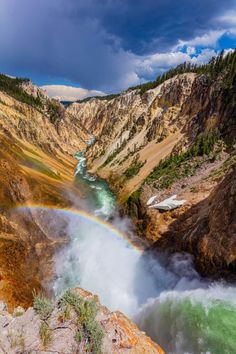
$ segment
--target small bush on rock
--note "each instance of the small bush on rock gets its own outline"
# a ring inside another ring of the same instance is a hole
[[[42,323],[39,330],[39,334],[41,339],[44,346],[46,346],[50,343],[51,339],[51,330],[46,322],[42,322]]]
[[[97,307],[96,303],[92,300],[87,300],[83,298],[79,295],[69,290],[68,290],[59,301],[59,306],[63,309],[65,309],[67,305],[71,306],[78,316],[78,330],[75,336],[75,340],[79,343],[84,340],[86,343],[86,350],[92,353],[97,354],[101,354],[101,349],[103,337],[103,331],[100,325],[96,320],[97,311]]]
[[[34,294],[34,298],[33,307],[36,313],[40,316],[41,320],[45,320],[49,318],[54,308],[54,306],[52,302],[41,294],[37,295]]]

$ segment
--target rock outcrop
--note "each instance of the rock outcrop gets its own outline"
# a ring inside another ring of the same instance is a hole
[[[18,101],[5,93],[0,91],[0,132],[13,136],[28,142],[48,153],[73,155],[75,153],[86,147],[86,140],[88,140],[89,136],[87,132],[75,118],[75,117],[67,113],[63,107],[58,102],[55,109],[58,120],[53,124],[47,112],[47,106],[42,109],[37,109],[27,104]],[[59,109],[61,113],[61,117],[59,117]]]
[[[165,354],[160,346],[155,343],[135,326],[126,316],[119,312],[111,312],[105,307],[100,304],[97,296],[93,296],[92,294],[78,288],[73,290],[73,294],[81,301],[87,301],[90,303],[96,304],[97,312],[95,321],[102,331],[102,339],[101,348],[97,345],[98,338],[86,337],[77,334],[80,324],[84,319],[80,313],[68,302],[64,308],[58,300],[51,309],[50,303],[46,302],[45,309],[48,305],[48,311],[39,307],[24,309],[19,307],[14,310],[13,314],[9,314],[5,305],[0,302],[0,353],[16,354],[17,353],[53,353],[57,354],[94,353],[110,353],[123,354],[127,353],[136,354]],[[92,350],[91,343],[95,344]],[[46,300],[41,299],[41,304]],[[44,312],[47,312],[46,316]]]
[[[0,200],[1,207],[0,224],[0,296],[8,305],[10,309],[18,305],[26,307],[32,304],[32,289],[42,290],[42,284],[46,284],[52,276],[52,258],[55,251],[65,239],[52,240],[46,230],[41,227],[37,213],[21,212],[16,208],[20,205],[25,205],[33,203],[63,207],[72,205],[68,194],[80,195],[79,191],[74,185],[73,178],[76,161],[72,155],[86,146],[85,140],[89,138],[88,134],[78,123],[74,124],[75,118],[66,112],[58,101],[54,107],[56,113],[60,110],[61,116],[53,123],[48,110],[51,102],[44,92],[27,81],[23,83],[22,89],[29,95],[42,98],[42,104],[38,108],[32,105],[24,103],[1,91],[0,92]]]
[[[200,273],[206,276],[210,276],[217,279],[227,277],[235,280],[236,258],[236,166],[234,164],[223,180],[212,191],[209,196],[181,213],[174,221],[170,223],[166,232],[159,234],[159,238],[154,244],[153,249],[160,250],[167,252],[181,252],[183,251],[191,253],[194,257],[195,263]]]

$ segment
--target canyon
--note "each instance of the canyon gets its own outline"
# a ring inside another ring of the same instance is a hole
[[[208,336],[198,345],[190,333],[196,329],[192,321],[187,329],[183,328],[180,320],[182,346],[174,339],[178,332],[173,323],[178,323],[179,315],[187,321],[186,308],[205,319],[204,307],[190,306],[192,297],[201,304],[202,298],[208,294],[213,311],[217,311],[216,302],[222,300],[222,318],[227,318],[227,301],[234,314],[234,301],[228,299],[228,294],[234,293],[236,255],[236,217],[234,208],[236,201],[235,135],[236,131],[235,73],[228,82],[229,65],[235,65],[235,51],[220,62],[223,67],[213,78],[209,72],[200,72],[196,69],[178,73],[151,88],[132,88],[113,97],[93,98],[71,104],[65,107],[57,101],[47,97],[46,93],[28,81],[20,82],[12,93],[0,86],[0,198],[1,204],[0,227],[0,297],[13,314],[9,314],[4,304],[0,313],[2,327],[7,320],[11,324],[13,332],[30,317],[39,328],[40,322],[32,307],[34,300],[33,290],[52,298],[55,294],[52,284],[57,285],[56,275],[63,285],[63,291],[72,274],[73,287],[81,286],[94,293],[98,292],[102,303],[107,301],[114,309],[107,310],[95,298],[100,309],[98,317],[105,332],[105,337],[102,350],[113,353],[163,353],[162,349],[140,330],[145,331],[169,353],[180,353],[185,347],[192,353],[214,346]],[[147,207],[147,202],[154,194],[159,202],[174,194],[187,201],[181,208],[164,212]],[[135,311],[130,311],[130,315],[141,330],[116,309],[116,305],[101,288],[103,272],[107,275],[107,289],[115,294],[114,299],[120,303],[119,309],[129,314],[130,303],[134,304]],[[27,345],[29,350],[37,352],[65,352],[64,347],[53,347],[57,337],[57,330],[54,339],[46,350],[40,342],[39,330],[35,330],[35,347]],[[128,235],[128,241],[111,241],[107,235],[104,239],[105,229],[110,227],[109,223],[115,228]],[[83,206],[85,225],[78,220],[60,213],[60,209],[69,213],[77,207]],[[78,250],[83,250],[84,262],[77,258],[77,240],[68,238],[68,229],[72,234],[84,231]],[[4,338],[3,352],[16,353],[20,343],[7,351],[11,343]],[[89,270],[94,284],[84,274],[74,275],[72,271],[79,271],[80,267]],[[50,321],[50,328],[57,327],[58,308]],[[14,310],[19,306],[29,309],[20,316],[14,316]],[[90,236],[90,222],[98,224],[103,222],[103,230],[94,227]],[[109,213],[115,194],[119,208]],[[94,296],[80,289],[78,294],[86,299]],[[233,348],[235,343],[229,333],[228,349]],[[142,291],[144,277],[150,294]],[[155,325],[150,326],[152,313],[156,313]],[[91,199],[105,198],[100,205],[98,200],[88,201],[91,193]],[[130,268],[129,279],[125,275],[125,267]],[[227,285],[210,283],[223,280]],[[223,340],[218,336],[220,353]],[[61,250],[65,251],[57,261],[54,255],[60,255]],[[138,280],[130,288],[130,279]],[[132,220],[133,226],[126,220],[128,215]],[[72,332],[71,345],[76,346]],[[104,257],[104,261],[99,266],[99,257]],[[168,326],[175,333],[170,337]],[[131,262],[126,266],[126,254]],[[126,298],[119,299],[123,290]],[[63,330],[67,331],[67,324],[65,320]],[[136,246],[141,254],[134,252]],[[51,209],[58,213],[47,213]],[[137,264],[141,267],[137,273]]]
[[[221,207],[219,213],[226,213],[221,220],[227,219],[226,224],[217,224],[218,229],[214,229],[214,233],[219,235],[215,244],[213,238],[211,220],[216,219],[218,205],[231,202],[231,207],[235,201],[235,193],[231,192],[230,202],[226,197],[228,192],[226,185],[234,191],[235,159],[235,102],[227,103],[223,72],[219,72],[213,81],[209,79],[209,75],[191,72],[176,75],[153,88],[142,92],[138,89],[131,89],[110,100],[93,99],[83,102],[74,103],[67,108],[69,112],[76,115],[86,128],[97,137],[96,142],[86,150],[86,155],[90,171],[108,180],[120,203],[136,224],[141,236],[156,248],[164,246],[165,250],[169,249],[171,253],[175,251],[187,251],[193,254],[198,270],[205,275],[221,277],[220,267],[224,275],[229,269],[229,277],[235,266],[236,245],[235,241],[236,227],[234,214],[228,215],[229,207]],[[164,213],[148,208],[146,204],[150,197],[155,195],[160,202],[173,194],[178,194],[179,199],[186,199],[187,203],[180,209]],[[219,244],[230,244],[228,251],[217,248]],[[229,96],[235,94],[235,82],[230,88]],[[180,161],[171,161],[172,156],[180,156]],[[185,223],[188,230],[184,233],[182,228]],[[222,202],[218,200],[222,192]],[[226,232],[230,226],[230,236]],[[166,160],[169,167],[164,166]],[[193,240],[190,233],[195,234]],[[226,182],[222,182],[225,176]],[[216,208],[212,208],[215,202]]]

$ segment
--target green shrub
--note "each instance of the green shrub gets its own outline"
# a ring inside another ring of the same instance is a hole
[[[0,74],[0,90],[3,91],[18,100],[24,103],[28,104],[37,108],[41,108],[42,107],[42,103],[40,97],[35,97],[31,95],[24,91],[24,89],[20,86],[24,83],[29,81],[28,79],[22,78],[12,78],[3,74]]]
[[[103,331],[100,325],[96,320],[97,310],[97,306],[95,302],[91,300],[85,300],[79,295],[69,290],[68,289],[59,302],[59,304],[62,309],[69,305],[72,307],[78,316],[78,330],[75,336],[75,341],[80,342],[85,338],[87,342],[87,350],[95,354],[101,354],[101,349],[103,337]]]
[[[160,161],[160,162],[153,170],[145,180],[148,184],[155,182],[155,187],[159,189],[164,189],[168,188],[176,181],[181,178],[191,176],[195,174],[197,169],[204,161],[204,159],[199,159],[199,157],[205,156],[209,157],[212,152],[215,159],[214,153],[213,153],[215,144],[219,138],[219,134],[217,130],[208,134],[200,134],[197,138],[194,144],[187,151],[182,153],[178,155],[171,155],[165,159]]]
[[[128,168],[126,170],[124,173],[125,177],[128,179],[130,179],[137,174],[138,174],[138,173],[143,166],[144,164],[144,162],[138,161],[134,163]]]
[[[127,142],[126,138],[120,145],[121,146],[117,146],[116,150],[113,151],[108,157],[101,167],[104,167],[112,161],[124,148]]]
[[[46,346],[50,343],[51,339],[51,332],[52,332],[47,323],[46,322],[42,322],[41,326],[40,327],[39,332],[40,338],[44,346]]]
[[[88,345],[88,349],[93,353],[100,354],[101,352],[102,341],[103,339],[104,334],[102,329],[99,323],[95,321],[90,321],[86,323],[86,330],[89,342]]]
[[[49,118],[52,124],[56,125],[59,121],[63,119],[65,115],[65,112],[64,107],[56,100],[52,99],[49,101],[47,101],[47,107],[46,105],[47,112],[49,116]]]
[[[80,329],[79,328],[75,335],[74,340],[75,338],[76,342],[80,343],[82,341],[83,337],[83,335]]]
[[[43,320],[47,320],[50,316],[54,308],[54,306],[52,302],[41,294],[37,295],[34,294],[34,298],[33,307],[35,311],[40,317]]]
[[[120,96],[119,92],[118,94],[113,94],[101,96],[94,96],[85,98],[81,100],[79,100],[76,102],[82,103],[90,101],[91,99],[106,100],[110,101],[111,100],[115,98]]]

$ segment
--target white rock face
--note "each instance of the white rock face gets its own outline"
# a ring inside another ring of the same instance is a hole
[[[181,206],[187,201],[185,200],[176,200],[177,196],[176,194],[166,199],[161,202],[150,205],[149,208],[152,208],[162,210],[172,210]],[[154,198],[150,204],[155,200]],[[150,201],[153,197],[148,200]],[[149,205],[148,203],[147,205]]]
[[[147,206],[151,205],[155,200],[156,200],[157,196],[153,196],[150,198],[149,199],[147,202]]]
[[[24,82],[21,86],[26,93],[35,97],[39,97],[43,99],[49,99],[49,95],[48,97],[46,90],[44,90],[35,85],[29,80],[29,81]]]

